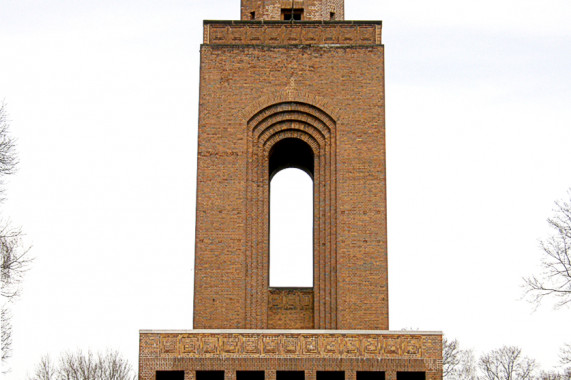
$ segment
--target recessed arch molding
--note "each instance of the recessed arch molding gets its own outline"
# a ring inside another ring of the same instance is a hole
[[[298,167],[306,171],[310,170],[314,181],[314,189],[313,258],[314,262],[313,315],[313,329],[337,329],[337,281],[336,214],[336,122],[329,114],[316,106],[305,102],[286,101],[276,103],[262,108],[254,113],[247,122],[248,145],[247,162],[247,229],[245,302],[246,306],[246,328],[257,329],[268,328],[269,282],[269,183],[273,174],[285,167]],[[288,138],[305,143],[297,145],[303,150],[302,146],[309,147],[311,152],[298,151],[303,157],[289,159],[282,156],[270,165],[270,155],[287,142],[289,149],[296,144]],[[312,152],[313,168],[308,162],[308,154]]]

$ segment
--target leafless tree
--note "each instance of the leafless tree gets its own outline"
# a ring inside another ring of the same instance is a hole
[[[445,337],[443,339],[443,377],[447,379],[453,375],[460,363],[460,357],[459,359],[460,350],[458,341],[456,339],[450,340]]]
[[[491,380],[530,380],[534,379],[534,373],[537,366],[534,360],[523,356],[519,347],[506,346],[482,355],[478,363],[484,379]]]
[[[29,267],[31,261],[28,255],[28,249],[23,248],[20,229],[11,227],[5,222],[0,219],[0,294],[1,298],[0,311],[0,347],[1,353],[0,357],[1,373],[10,372],[6,361],[11,357],[12,337],[11,315],[9,305],[19,295],[20,285],[23,275]],[[9,134],[9,128],[5,105],[1,102],[0,107],[0,202],[4,201],[5,186],[5,178],[15,172],[17,161],[14,141]]]
[[[29,380],[135,380],[136,376],[130,363],[126,360],[116,351],[108,351],[104,353],[95,354],[91,351],[78,351],[73,353],[69,352],[61,355],[57,366],[53,365],[48,356],[43,357],[37,365],[33,376],[29,377]]]
[[[567,370],[563,372],[550,371],[546,372],[541,372],[538,378],[538,380],[571,380],[571,370]]]
[[[14,174],[17,163],[17,157],[15,151],[15,144],[13,138],[11,138],[9,131],[9,124],[5,103],[0,103],[0,194],[4,193],[4,186],[5,177],[8,175]]]
[[[116,380],[136,379],[136,376],[132,375],[133,371],[131,364],[120,356],[117,351],[108,351],[103,355],[99,355],[99,365],[101,369],[101,379]]]
[[[100,370],[97,359],[96,359],[91,351],[89,351],[85,354],[80,351],[73,353],[66,353],[61,357],[59,370],[60,378],[72,380],[97,380],[100,376]]]
[[[29,379],[38,380],[57,380],[57,371],[54,365],[49,356],[45,355],[47,356],[42,357],[40,361],[36,367],[34,375]]]
[[[456,371],[455,376],[455,380],[478,380],[476,362],[474,354],[472,350],[461,350],[459,356],[460,363]]]
[[[476,380],[477,376],[474,355],[472,351],[460,349],[460,344],[456,339],[450,340],[443,338],[443,378],[449,380]]]
[[[560,360],[561,364],[565,366],[567,365],[571,365],[571,344],[565,344],[560,350]],[[571,366],[569,369],[570,369],[571,372]]]
[[[1,330],[0,337],[1,357],[0,357],[2,365],[2,373],[6,373],[9,371],[5,368],[5,364],[10,356],[11,352],[10,348],[12,343],[12,326],[10,322],[11,318],[10,310],[6,306],[2,305],[0,312],[0,326]]]
[[[568,200],[560,200],[555,203],[554,214],[548,221],[553,230],[553,234],[549,237],[541,241],[541,247],[544,253],[542,260],[542,273],[536,276],[534,275],[524,279],[524,284],[526,291],[532,302],[539,304],[546,297],[553,297],[556,301],[556,306],[559,307],[571,303],[571,188],[568,191]]]
[[[32,261],[28,256],[29,249],[24,248],[22,241],[22,234],[20,229],[12,228],[6,225],[0,225],[0,252],[1,256],[0,267],[0,294],[4,303],[12,301],[20,295],[20,285],[24,275]]]

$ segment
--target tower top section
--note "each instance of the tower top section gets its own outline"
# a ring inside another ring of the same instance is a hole
[[[290,21],[288,20],[300,21],[304,20],[315,21],[344,20],[344,0],[241,0],[241,20],[277,20]]]

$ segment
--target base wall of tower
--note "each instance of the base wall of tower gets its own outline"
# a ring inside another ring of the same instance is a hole
[[[386,380],[405,378],[408,373],[423,373],[426,380],[442,380],[442,332],[347,331],[333,330],[189,330],[185,331],[140,331],[139,380],[156,380],[158,371],[178,371],[187,380],[195,380],[197,371],[224,371],[224,380],[236,380],[236,371],[264,371],[264,380],[276,380],[276,373],[282,371],[305,371],[305,380],[315,380],[318,372],[333,371],[343,372],[343,380],[356,380],[360,372],[378,372]]]

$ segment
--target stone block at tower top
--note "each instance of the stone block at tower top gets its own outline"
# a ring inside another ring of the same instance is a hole
[[[241,0],[241,20],[298,20],[317,21],[344,20],[344,0]]]

